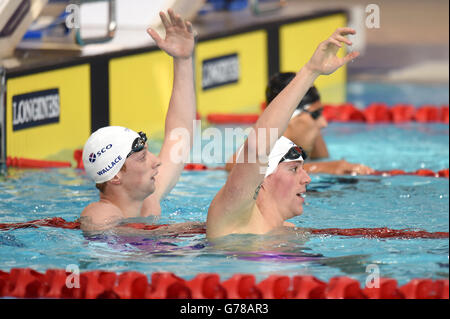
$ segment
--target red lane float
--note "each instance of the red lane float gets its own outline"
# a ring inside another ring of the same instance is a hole
[[[189,163],[191,164],[185,164],[184,170],[191,170],[195,171],[204,170],[208,170],[208,167],[206,165],[202,164]]]
[[[418,122],[423,123],[436,122],[440,122],[441,120],[440,115],[440,111],[438,107],[431,105],[422,105],[415,113],[415,120]]]
[[[346,103],[336,107],[325,104],[323,113],[326,118],[330,121],[345,122],[365,122],[366,120],[365,114],[354,106],[354,105],[350,103]]]
[[[421,230],[400,229],[398,230],[384,227],[382,228],[339,228],[317,229],[308,229],[312,234],[340,236],[355,236],[369,238],[413,238],[436,239],[449,238],[449,232],[428,232]],[[57,217],[39,220],[34,220],[29,222],[19,223],[4,223],[0,224],[0,230],[11,230],[23,228],[52,227],[70,229],[80,229],[80,224],[78,221],[68,222],[59,217]],[[129,223],[122,226],[143,230],[154,230],[163,227],[169,226],[169,224],[161,224],[155,225],[139,223]],[[188,230],[179,233],[179,235],[199,234],[203,234],[207,231],[205,227],[200,227]]]
[[[395,104],[390,110],[392,118],[392,122],[396,124],[406,123],[409,122],[414,121],[414,119],[415,109],[413,105],[409,104]]]
[[[449,169],[443,169],[445,170],[441,170],[438,172],[438,176],[440,177],[449,178]]]
[[[372,103],[366,108],[365,108],[363,112],[365,116],[366,120],[366,122],[370,124],[377,123],[388,123],[392,122],[392,116],[387,104],[383,103]]]
[[[73,155],[74,159],[75,160],[77,164],[76,168],[79,169],[84,169],[84,165],[82,160],[82,156],[83,150],[79,149],[77,150],[75,150]]]
[[[25,228],[35,228],[43,226],[46,227],[52,227],[70,229],[79,229],[81,224],[77,221],[73,222],[66,222],[63,218],[57,217],[53,217],[55,218],[50,218],[38,220],[33,220],[28,222],[18,223],[12,223],[8,224],[6,223],[0,224],[0,230],[7,230]]]
[[[370,124],[379,123],[402,123],[414,121],[422,123],[449,123],[449,116],[448,105],[439,106],[426,105],[416,108],[410,104],[396,104],[389,108],[385,103],[373,103],[362,110],[357,109],[352,103],[345,103],[340,105],[324,105],[324,110],[323,114],[328,121],[351,122],[365,122]]]
[[[421,123],[449,123],[449,109],[448,105],[439,106],[429,105],[424,105],[417,108],[410,104],[396,104],[390,107],[385,103],[372,103],[363,109],[359,109],[351,103],[345,103],[338,105],[324,105],[323,116],[330,122],[359,122],[371,124],[382,123],[393,123],[397,124],[415,121]],[[260,114],[209,114],[206,119],[212,124],[254,124],[257,120]],[[260,107],[262,111],[266,108],[263,102]]]
[[[225,168],[224,166],[210,167],[207,166],[203,164],[190,163],[185,165],[184,170],[193,171],[213,170],[224,170]]]
[[[292,298],[297,299],[324,299],[326,295],[326,291],[327,285],[326,283],[318,279],[313,276],[295,276],[293,279],[293,293],[291,294]]]
[[[8,167],[27,168],[54,168],[67,167],[71,167],[71,163],[70,162],[58,161],[54,161],[40,160],[23,158],[11,157],[7,157],[6,164]]]
[[[421,169],[417,170],[414,172],[406,172],[402,170],[394,169],[395,170],[385,171],[375,171],[372,175],[392,176],[405,175],[411,175],[427,177],[434,177],[449,178],[449,169],[444,169],[437,172],[427,169]]]
[[[326,295],[327,299],[365,299],[367,298],[364,294],[360,287],[360,285],[358,281],[354,279],[347,277],[335,277],[331,278],[326,291]]]
[[[446,106],[441,106],[441,112],[440,116],[441,122],[449,124],[449,107],[448,105]]]
[[[228,299],[262,299],[262,293],[256,285],[256,281],[254,276],[252,275],[238,274],[234,274],[232,277],[222,283],[222,285],[225,289],[227,291]]]
[[[257,284],[254,275],[236,274],[229,279],[221,282],[219,275],[214,273],[202,273],[190,280],[186,280],[171,273],[151,273],[151,283],[145,274],[132,271],[119,274],[112,272],[98,270],[81,273],[77,283],[72,274],[61,269],[49,269],[43,274],[28,268],[23,269],[11,269],[9,273],[0,271],[0,297],[30,298],[91,299],[239,299],[448,299],[449,293],[449,279],[414,279],[399,288],[395,279],[381,278],[378,287],[361,287],[358,281],[349,277],[333,277],[326,283],[312,276],[295,276],[291,278],[287,276],[272,275]]]
[[[382,228],[353,228],[345,229],[339,228],[317,229],[310,229],[310,233],[315,234],[328,235],[341,236],[362,237],[369,238],[403,238],[401,239],[412,238],[435,239],[449,238],[449,232],[428,232],[420,230],[415,230],[403,229],[397,230],[384,227]]]
[[[380,278],[379,286],[371,288],[367,287],[363,290],[363,294],[369,299],[401,299],[406,297],[399,291],[396,280],[388,278]],[[442,295],[445,296],[445,294]]]

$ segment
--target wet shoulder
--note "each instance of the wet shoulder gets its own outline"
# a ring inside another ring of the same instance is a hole
[[[80,217],[81,229],[86,230],[98,230],[107,229],[116,226],[123,217],[121,212],[119,208],[112,204],[105,202],[100,201],[89,204],[82,212]]]

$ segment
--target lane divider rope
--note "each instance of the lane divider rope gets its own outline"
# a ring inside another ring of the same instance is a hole
[[[13,158],[7,157],[7,166],[21,168],[48,168],[71,167],[71,162],[66,162],[50,161],[21,158]],[[443,169],[437,172],[427,169],[419,169],[413,172],[408,172],[397,169],[385,171],[375,171],[372,175],[390,176],[403,175],[412,175],[428,177],[438,177],[449,178],[449,168]],[[218,170],[224,170],[223,166],[208,167],[207,165],[198,163],[190,163],[185,165],[184,170],[191,171]],[[82,158],[82,150],[74,150],[74,158],[77,163],[76,168],[79,169],[84,169]]]
[[[435,239],[449,238],[449,232],[428,232],[423,230],[403,229],[392,229],[385,227],[378,228],[347,228],[305,229],[314,235],[349,236],[371,238],[412,238]],[[79,221],[69,222],[60,217],[53,217],[44,219],[34,220],[26,222],[16,223],[0,223],[0,230],[4,231],[25,228],[52,227],[67,229],[80,229],[80,225]],[[159,228],[168,226],[168,224],[153,225],[141,223],[130,223],[121,226],[144,230],[153,230]],[[206,234],[206,228],[204,227],[192,228],[187,229],[176,234],[178,236],[198,234]]]
[[[381,278],[378,288],[361,287],[360,283],[355,279],[344,276],[331,278],[327,283],[313,276],[294,276],[272,275],[257,283],[255,277],[250,274],[235,274],[229,279],[222,281],[217,273],[200,273],[190,280],[185,280],[172,273],[158,272],[150,274],[151,282],[145,274],[133,271],[117,274],[113,272],[98,270],[81,273],[79,279],[79,288],[68,288],[75,284],[72,273],[62,269],[48,269],[44,274],[29,268],[16,268],[6,272],[0,271],[0,297],[31,298],[54,298],[101,299],[240,299],[449,299],[449,279],[413,279],[406,284],[399,287],[395,279]]]
[[[325,104],[323,114],[328,122],[357,122],[370,124],[383,123],[387,123],[398,124],[411,122],[428,123],[442,123],[449,124],[449,105],[438,106],[434,105],[423,105],[417,108],[410,104],[396,104],[390,107],[385,103],[373,103],[362,109],[358,108],[351,103],[346,103],[338,105]],[[253,113],[245,114],[235,114],[211,113],[206,116],[206,120],[210,123],[219,125],[230,124],[254,124],[258,119],[260,114]],[[262,103],[261,107],[262,111],[265,107],[265,103]]]

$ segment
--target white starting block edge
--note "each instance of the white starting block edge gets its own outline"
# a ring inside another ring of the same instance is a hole
[[[31,5],[30,9],[26,14],[22,20],[18,25],[14,31],[10,36],[2,37],[0,39],[0,59],[14,55],[13,54],[14,50],[26,32],[33,20],[37,18],[44,7],[47,4],[48,0],[31,0]],[[4,21],[2,29],[6,24],[19,6],[23,2],[19,0],[2,0],[0,3],[0,7],[2,10],[0,12],[0,21]]]
[[[45,39],[42,41],[22,41],[16,47],[22,50],[59,50],[76,51],[81,52],[81,56],[88,56],[101,54],[105,53],[154,45],[154,42],[146,31],[149,26],[157,30],[164,37],[164,29],[160,21],[159,12],[162,11],[166,12],[170,8],[187,20],[192,20],[197,14],[201,7],[205,4],[206,0],[116,0],[116,10],[117,28],[113,39],[109,42],[97,44],[91,44],[84,46],[79,46],[75,41],[73,33],[66,39]],[[101,35],[105,33],[107,16],[107,7],[104,3],[100,2],[98,3],[89,3],[81,7],[81,16],[82,20],[81,25],[83,36],[89,37]]]

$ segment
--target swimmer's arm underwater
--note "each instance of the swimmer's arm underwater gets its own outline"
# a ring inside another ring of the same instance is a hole
[[[342,175],[367,175],[371,174],[375,171],[371,168],[362,164],[349,163],[345,160],[336,160],[338,161],[316,162],[304,163],[304,169],[309,173],[316,173]]]
[[[359,55],[357,51],[340,58],[335,55],[342,46],[340,42],[352,45],[350,41],[343,36],[356,33],[352,28],[339,28],[328,39],[320,43],[312,57],[285,88],[268,106],[259,118],[245,143],[244,147],[237,160],[238,164],[234,166],[228,177],[226,183],[216,195],[209,208],[207,222],[207,236],[211,238],[225,235],[231,233],[238,228],[252,223],[252,209],[255,204],[255,191],[264,179],[264,175],[260,170],[262,166],[256,154],[269,154],[276,140],[270,140],[270,129],[277,129],[277,138],[281,137],[286,129],[294,111],[301,100],[318,76],[322,74],[326,75],[330,74]],[[243,157],[250,153],[249,159],[256,159],[255,163],[249,163]],[[258,143],[258,134],[265,134],[265,139],[261,137],[262,143]],[[262,132],[257,131],[262,128]]]
[[[196,101],[194,84],[193,61],[193,55],[195,44],[195,37],[193,27],[191,23],[182,19],[179,15],[174,13],[172,9],[168,9],[169,19],[163,12],[159,13],[166,32],[165,40],[161,38],[156,31],[150,28],[147,31],[159,47],[169,55],[173,57],[173,68],[174,72],[173,87],[165,122],[165,135],[163,144],[159,156],[162,164],[158,174],[155,178],[156,189],[155,193],[148,197],[144,202],[141,215],[146,216],[153,213],[156,206],[159,206],[160,199],[170,192],[180,177],[184,164],[188,157],[193,138],[193,124],[196,114]],[[183,157],[178,155],[183,153]]]
[[[200,234],[204,232],[206,227],[204,222],[189,222],[161,225],[146,225],[149,226],[155,226],[146,229],[145,225],[141,228],[141,224],[126,223],[119,219],[114,220],[112,219],[103,221],[103,225],[98,223],[92,228],[88,226],[91,221],[84,219],[79,220],[84,223],[84,227],[82,227],[83,233],[88,236],[99,235],[133,236],[142,236],[146,237],[161,236],[177,237],[178,236],[196,234]]]

